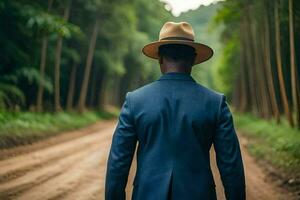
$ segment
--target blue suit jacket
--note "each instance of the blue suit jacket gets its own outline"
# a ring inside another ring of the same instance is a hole
[[[167,199],[190,200],[203,200],[216,199],[215,185],[210,165],[209,151],[213,143],[216,153],[216,158],[227,200],[240,200],[245,199],[245,182],[243,165],[237,136],[234,127],[231,113],[229,109],[224,95],[208,89],[196,83],[190,75],[179,73],[168,73],[163,75],[156,81],[132,92],[127,93],[113,138],[107,168],[105,192],[106,200],[125,200],[125,187],[127,183],[128,175],[136,146],[138,141],[137,156],[137,170],[135,178],[132,199],[137,200],[163,200]]]

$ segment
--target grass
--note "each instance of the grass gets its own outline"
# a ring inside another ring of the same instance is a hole
[[[276,124],[275,120],[268,121],[263,119],[258,118],[250,114],[234,113],[234,117],[235,125],[241,134],[249,138],[249,143],[248,148],[251,154],[257,158],[262,159],[275,166],[287,170],[285,171],[300,173],[300,130],[292,129],[285,120],[280,124]]]
[[[31,143],[36,141],[42,139],[58,134],[64,131],[71,130],[86,126],[95,122],[102,119],[110,119],[116,117],[117,113],[88,111],[83,113],[70,112],[50,113],[17,112],[0,112],[0,149],[7,148],[19,145]]]

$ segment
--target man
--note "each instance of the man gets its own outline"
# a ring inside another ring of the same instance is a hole
[[[127,183],[128,175],[137,142],[138,142],[137,155],[137,171],[134,179],[132,200],[211,200],[216,199],[215,185],[210,165],[209,151],[213,143],[216,154],[216,158],[227,200],[245,200],[245,182],[243,166],[238,140],[234,127],[231,114],[224,95],[213,91],[197,84],[190,75],[192,66],[208,60],[214,53],[208,46],[194,42],[194,33],[191,25],[185,22],[180,23],[168,22],[161,28],[159,41],[148,44],[142,50],[145,55],[159,60],[160,68],[163,75],[156,81],[132,92],[127,93],[113,138],[107,169],[105,194],[106,200],[125,200],[125,188]]]

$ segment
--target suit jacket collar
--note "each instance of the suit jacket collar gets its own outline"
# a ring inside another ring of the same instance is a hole
[[[192,77],[191,75],[185,73],[175,72],[167,72],[169,73],[164,73],[158,80],[158,81],[165,80],[176,80],[187,81],[191,81],[195,82],[195,81]]]

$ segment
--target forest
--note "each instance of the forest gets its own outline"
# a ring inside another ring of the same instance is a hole
[[[0,59],[0,109],[8,111],[59,112],[65,110],[82,112],[88,109],[102,109],[105,103],[118,106],[123,102],[124,95],[128,90],[148,82],[158,76],[159,72],[152,62],[141,55],[140,50],[144,44],[156,39],[157,33],[163,23],[169,19],[171,14],[164,9],[164,4],[158,1],[154,1],[150,4],[145,0],[128,1],[124,0],[113,1],[103,0],[69,0],[57,1],[53,0],[41,1],[29,1],[4,0],[0,2],[0,23],[2,27],[0,33],[1,54]]]
[[[223,6],[214,19],[215,24],[221,23],[226,25],[221,35],[221,40],[224,45],[223,54],[221,60],[221,64],[218,70],[220,75],[215,78],[221,81],[221,88],[232,97],[232,104],[239,112],[250,112],[259,117],[266,119],[274,118],[278,124],[282,120],[287,120],[291,127],[300,128],[300,106],[299,77],[300,29],[300,2],[292,0],[263,0],[259,1],[243,0],[228,0],[223,3]]]
[[[227,95],[236,109],[242,112],[248,112],[265,119],[275,118],[278,123],[283,119],[293,127],[300,127],[299,63],[297,59],[300,49],[300,15],[299,2],[291,0],[279,0],[273,1],[229,0],[217,3],[207,7],[203,6],[196,10],[185,13],[178,17],[172,17],[171,13],[164,9],[165,4],[159,1],[154,1],[150,4],[145,0],[136,0],[132,1],[120,0],[116,1],[100,0],[28,1],[5,0],[0,2],[0,20],[3,27],[0,31],[0,41],[2,49],[0,57],[0,110],[7,111],[60,112],[64,110],[69,111],[102,110],[105,105],[121,106],[126,92],[156,79],[160,74],[157,63],[142,56],[140,50],[146,42],[154,41],[162,24],[167,20],[188,21],[195,27],[200,39],[212,46],[215,50],[214,60],[197,67],[193,72],[199,82]]]
[[[86,151],[86,155],[94,155],[94,148],[98,148],[103,170],[105,161],[103,155],[111,141],[111,135],[125,97],[126,93],[158,79],[161,74],[158,62],[143,56],[141,50],[144,45],[158,39],[159,30],[166,21],[187,21],[193,26],[197,41],[208,45],[214,49],[214,56],[207,62],[193,67],[192,76],[199,83],[218,92],[226,95],[242,149],[243,157],[248,152],[256,158],[250,162],[262,163],[263,169],[273,178],[279,187],[287,187],[298,200],[300,192],[300,62],[300,1],[292,0],[231,0],[217,1],[207,6],[201,5],[197,9],[186,11],[177,16],[173,16],[169,5],[162,0],[149,1],[145,0],[35,0],[0,0],[0,11],[0,156],[12,151],[10,155],[15,156],[15,147],[30,151],[31,146],[43,142],[55,150],[56,143],[47,144],[49,138],[58,141],[76,155],[79,148]],[[13,181],[15,172],[8,174],[0,174],[0,200],[3,195],[17,193],[31,184],[16,183],[18,190],[9,189],[3,193],[6,178]],[[65,178],[58,183],[43,188],[47,190],[52,188],[55,195],[63,190],[54,190],[70,180]],[[250,176],[256,177],[256,171],[251,164],[249,168]],[[23,166],[23,161],[13,165],[12,169]],[[94,165],[95,177],[99,174],[99,166]],[[254,188],[259,186],[255,179],[250,179]],[[84,162],[88,168],[81,171],[90,172],[89,162]],[[72,169],[68,177],[76,178]],[[58,155],[53,153],[53,156],[68,157],[64,153]],[[86,144],[82,137],[91,137]],[[94,161],[94,157],[85,157],[81,160],[88,158]],[[67,134],[69,139],[61,140]],[[77,140],[71,145],[67,142]],[[36,190],[44,195],[43,190]],[[248,167],[249,159],[244,165]],[[21,175],[17,169],[17,177]],[[268,193],[262,188],[264,194]]]
[[[75,0],[56,1],[52,0],[44,1],[11,1],[5,0],[0,3],[1,24],[3,28],[0,37],[2,52],[0,60],[0,108],[7,110],[27,110],[40,112],[44,110],[52,111],[75,110],[83,111],[87,108],[101,108],[107,101],[114,105],[120,105],[126,92],[150,81],[157,77],[159,72],[155,64],[141,55],[140,50],[143,44],[156,39],[158,30],[163,23],[171,18],[171,14],[164,9],[164,4],[158,1],[148,4],[146,0],[125,1],[116,1],[112,3],[108,1],[92,0],[87,1]],[[280,0],[276,1],[239,1],[230,0],[220,3],[222,7],[214,18],[215,30],[219,23],[225,26],[221,36],[223,44],[223,57],[219,59],[218,69],[220,76],[216,74],[214,87],[232,96],[233,104],[240,111],[250,111],[264,118],[275,117],[279,123],[282,112],[292,126],[299,126],[299,73],[296,56],[299,51],[299,11],[297,2]],[[197,21],[197,17],[192,17],[193,21]],[[183,15],[178,20],[184,19]]]

